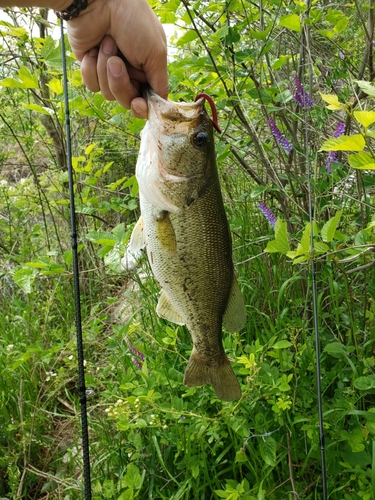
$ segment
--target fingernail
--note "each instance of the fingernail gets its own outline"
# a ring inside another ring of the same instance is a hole
[[[142,105],[137,98],[131,102],[131,110],[134,116],[138,118],[147,119],[147,106]]]
[[[132,103],[131,108],[133,112],[137,115],[142,114],[143,110],[144,111],[142,106],[137,105]]]
[[[106,38],[105,37],[102,43],[102,50],[104,54],[110,55],[114,53],[116,47],[113,39],[109,37]]]
[[[117,77],[121,74],[122,70],[122,66],[121,65],[118,61],[114,60],[109,60],[108,63],[108,67],[110,72],[113,76]]]

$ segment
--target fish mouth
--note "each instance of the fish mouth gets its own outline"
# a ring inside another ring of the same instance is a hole
[[[203,97],[194,102],[176,102],[164,99],[157,94],[149,87],[143,91],[143,95],[149,107],[149,114],[148,119],[152,120],[153,115],[156,115],[159,119],[173,123],[194,122],[197,120],[203,111],[205,112],[205,101]]]

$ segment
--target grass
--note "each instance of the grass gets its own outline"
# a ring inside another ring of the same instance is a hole
[[[147,263],[143,264],[141,277],[134,275],[124,278],[102,269],[98,275],[89,270],[83,296],[83,324],[88,394],[93,495],[96,500],[104,498],[122,500],[129,498],[176,499],[258,498],[280,499],[299,498],[312,499],[320,496],[320,459],[315,382],[315,358],[311,319],[310,278],[306,268],[297,269],[285,259],[264,253],[265,237],[272,238],[272,229],[266,226],[254,200],[238,193],[229,204],[229,218],[234,235],[234,252],[239,280],[248,306],[248,320],[244,331],[223,337],[225,349],[235,361],[234,368],[242,384],[244,396],[240,402],[224,403],[218,401],[210,387],[186,389],[182,384],[183,373],[191,350],[191,343],[187,329],[168,324],[154,314],[158,290]],[[30,294],[18,289],[4,272],[3,283],[0,356],[1,368],[1,418],[0,493],[7,498],[39,498],[43,494],[52,498],[68,500],[82,498],[82,474],[72,292],[70,275],[35,277]],[[372,389],[361,390],[358,378],[370,388],[373,375],[373,319],[367,316],[366,331],[361,329],[364,315],[357,306],[362,288],[359,281],[335,280],[335,267],[325,266],[319,276],[320,286],[319,315],[322,340],[322,375],[328,478],[332,498],[370,498],[373,481],[373,447],[374,421]],[[121,304],[127,303],[129,296],[137,297],[132,305],[122,310]],[[134,364],[134,348],[145,355]]]

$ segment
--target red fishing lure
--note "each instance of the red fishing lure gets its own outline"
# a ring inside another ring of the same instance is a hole
[[[222,133],[222,131],[218,123],[218,117],[216,107],[213,100],[208,94],[204,93],[200,93],[196,96],[195,101],[196,101],[201,98],[205,99],[209,104],[211,108],[213,125],[217,132]]]

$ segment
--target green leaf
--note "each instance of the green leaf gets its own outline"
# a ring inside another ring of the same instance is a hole
[[[371,155],[367,153],[363,152],[362,153],[352,154],[348,156],[348,161],[351,167],[357,169],[364,170],[368,169],[369,170],[375,169],[375,158]]]
[[[323,36],[324,36],[329,39],[333,38],[335,36],[335,32],[332,30],[327,30],[323,29],[321,30],[320,30],[315,31]]]
[[[215,493],[221,498],[227,499],[228,497],[228,496],[227,492],[226,492],[222,490],[215,490]]]
[[[226,23],[225,25],[219,28],[216,32],[216,36],[221,39],[226,37],[228,34],[229,27]]]
[[[341,33],[342,32],[346,29],[349,22],[349,18],[347,17],[343,17],[338,21],[334,27],[334,31],[337,33]]]
[[[272,253],[281,253],[285,255],[290,250],[288,238],[287,227],[287,223],[278,218],[275,225],[275,239],[270,241],[265,248],[265,252]]]
[[[93,144],[89,144],[86,148],[85,151],[85,155],[90,155],[90,154],[96,146],[96,144],[95,143],[91,143]]]
[[[253,190],[251,191],[250,196],[251,198],[255,198],[262,194],[263,193],[268,189],[267,186],[255,186]]]
[[[307,223],[300,241],[297,246],[297,250],[296,251],[295,256],[299,256],[310,253],[311,239],[311,224]]]
[[[365,445],[363,443],[363,439],[364,437],[361,428],[357,427],[349,434],[349,433],[345,431],[341,431],[340,435],[345,438],[348,442],[351,448],[351,451],[355,453],[361,452],[365,449]]]
[[[362,468],[366,468],[366,466],[371,464],[371,458],[370,454],[365,451],[358,452],[354,452],[350,450],[349,450],[342,453],[341,454],[342,459],[355,467],[357,465],[361,467]]]
[[[371,124],[375,122],[375,111],[354,111],[354,115],[358,122],[366,128],[370,126]]]
[[[367,94],[367,95],[371,97],[375,97],[375,86],[374,86],[370,83],[368,81],[358,80],[356,82],[363,92]]]
[[[194,30],[189,30],[183,35],[179,38],[176,44],[177,47],[180,47],[198,38],[198,33]]]
[[[329,250],[329,246],[322,242],[319,242],[315,241],[314,243],[314,247],[315,253],[319,254],[323,254],[328,252]]]
[[[365,146],[365,141],[364,137],[360,134],[356,134],[351,136],[343,135],[337,138],[333,138],[325,141],[319,151],[362,151]]]
[[[112,229],[111,233],[115,236],[118,243],[122,243],[126,242],[128,236],[128,232],[125,227],[125,225],[124,223],[120,223]]]
[[[111,190],[116,190],[121,184],[125,182],[128,178],[129,177],[125,176],[112,183],[106,186],[106,187]]]
[[[291,347],[293,345],[290,341],[286,340],[281,340],[277,342],[271,347],[274,349],[282,349]]]
[[[300,32],[301,28],[300,18],[299,15],[295,14],[289,14],[281,17],[279,22],[279,26],[284,27],[297,32]]]
[[[191,469],[193,478],[196,479],[198,478],[199,474],[200,467],[199,463],[194,463],[196,464],[192,464]]]
[[[263,44],[261,45],[261,49],[259,55],[259,57],[263,56],[270,51],[273,47],[274,42],[271,38],[271,40],[269,40]]]
[[[134,497],[134,493],[133,489],[128,489],[121,492],[122,493],[118,496],[117,500],[132,500],[136,497]]]
[[[321,231],[321,234],[323,241],[327,243],[332,241],[333,238],[338,225],[342,214],[342,210],[341,210],[336,213],[334,217],[333,217],[325,223]]]
[[[23,267],[14,272],[13,277],[14,282],[26,293],[31,293],[32,289],[32,285],[37,275],[37,270],[30,268]]]
[[[61,68],[62,60],[61,48],[55,40],[51,36],[47,36],[43,41],[43,45],[40,49],[40,58],[46,62],[47,62],[49,67],[56,67]],[[67,61],[68,65],[73,59],[73,58],[67,54],[69,62]]]
[[[135,489],[140,489],[142,485],[142,478],[138,467],[135,464],[129,463],[126,469],[126,473],[124,479],[125,484],[130,488]]]
[[[268,28],[266,30],[262,31],[255,30],[251,28],[250,29],[251,36],[256,39],[261,40],[265,40],[271,31],[272,29],[272,24],[270,24]]]
[[[118,241],[115,235],[102,231],[91,231],[87,233],[86,238],[90,241],[96,244],[103,245],[107,245],[111,247],[113,247]]]
[[[114,164],[114,161],[111,161],[107,163],[103,168],[103,173],[106,173],[110,167]]]
[[[24,83],[18,80],[16,80],[13,78],[6,78],[0,82],[0,86],[11,88],[25,88],[25,87]]]
[[[324,351],[331,355],[335,357],[341,356],[342,354],[346,354],[346,349],[344,345],[342,343],[338,342],[332,342],[330,343],[329,343],[325,346]]]
[[[285,55],[281,55],[280,57],[275,60],[272,64],[272,69],[276,70],[280,68],[289,61],[289,57]]]
[[[266,437],[265,437],[261,440],[259,448],[260,448],[260,453],[265,463],[273,467],[276,465],[276,450],[277,446],[276,442],[272,436],[268,436]]]
[[[18,38],[22,38],[28,35],[28,31],[24,28],[23,27],[19,27],[8,25],[9,27],[9,32],[8,32],[10,36],[13,36]]]
[[[355,379],[353,383],[354,387],[360,390],[367,390],[375,388],[375,375],[369,375],[367,376],[362,376]]]
[[[368,241],[369,236],[367,231],[365,230],[361,230],[355,235],[354,244],[357,246],[365,245],[369,242]]]
[[[56,78],[52,78],[47,85],[55,94],[59,95],[63,94],[63,86],[61,80]]]
[[[79,163],[87,160],[85,156],[81,156],[79,157],[72,157],[72,165],[73,169],[77,172],[83,172],[85,167],[79,167]]]
[[[19,77],[23,83],[24,88],[39,88],[38,78],[37,77],[36,73],[31,73],[29,69],[25,66],[21,66],[19,70]]]
[[[53,109],[47,107],[43,107],[39,105],[35,104],[24,104],[24,107],[33,111],[39,112],[39,113],[51,116],[55,115]]]
[[[338,110],[345,109],[345,105],[339,102],[338,96],[334,94],[323,94],[319,92],[322,99],[329,104],[326,109],[334,110]]]
[[[246,453],[244,452],[246,451],[240,450],[236,452],[235,462],[238,463],[243,463],[247,461],[248,459]]]
[[[102,492],[104,497],[110,499],[112,498],[115,492],[115,488],[114,481],[110,479],[105,479],[103,482],[102,488]]]
[[[61,274],[65,271],[64,267],[58,264],[54,263],[53,263],[49,265],[47,269],[41,270],[41,274],[44,275],[52,275]]]

